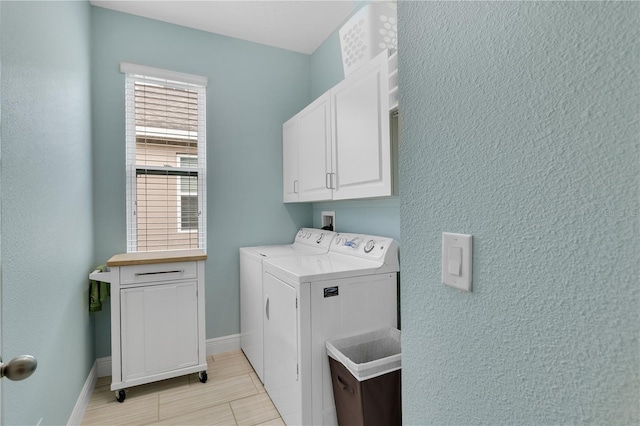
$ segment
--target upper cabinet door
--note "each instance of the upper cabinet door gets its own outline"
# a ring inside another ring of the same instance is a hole
[[[331,130],[330,97],[328,92],[321,96],[303,110],[296,115],[298,128],[299,187],[299,201],[319,201],[332,199],[331,180]]]
[[[298,177],[299,173],[298,154],[298,136],[297,132],[298,128],[298,119],[295,117],[283,124],[283,202],[298,202],[298,192],[299,182]]]
[[[387,196],[392,194],[391,147],[389,125],[389,97],[388,52],[385,51],[358,70],[356,70],[331,90],[331,107],[333,115],[333,140],[332,159],[334,176],[333,185],[333,200]]]

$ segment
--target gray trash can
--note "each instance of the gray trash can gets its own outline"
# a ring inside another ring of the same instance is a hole
[[[402,425],[401,408],[401,358],[400,331],[394,328],[385,329],[344,338],[326,341],[326,346],[329,359],[334,397],[339,425],[358,425],[375,426]]]

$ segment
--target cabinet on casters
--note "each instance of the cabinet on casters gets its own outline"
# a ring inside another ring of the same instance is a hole
[[[120,403],[126,398],[125,388],[198,372],[200,382],[207,381],[205,330],[204,265],[207,255],[201,250],[177,250],[173,251],[119,254],[112,257],[107,264],[111,271],[111,318],[112,378],[111,389]]]

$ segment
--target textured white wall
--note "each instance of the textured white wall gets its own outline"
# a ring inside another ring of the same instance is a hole
[[[3,417],[0,422],[7,425],[46,424],[66,424],[95,359],[92,321],[88,309],[88,274],[93,268],[93,221],[92,202],[90,64],[90,7],[88,2],[3,2],[0,23],[2,138],[2,192],[2,355],[5,360],[27,353],[38,358],[38,370],[27,380],[19,382],[2,381]]]
[[[404,424],[636,424],[640,422],[639,213],[638,191],[639,159],[639,3],[545,2],[472,3],[468,2],[399,2],[401,139],[400,143]],[[474,234],[473,293],[464,293],[440,284],[441,238],[442,231]]]

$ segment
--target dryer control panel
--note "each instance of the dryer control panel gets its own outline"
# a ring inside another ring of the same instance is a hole
[[[336,233],[332,231],[310,228],[301,228],[296,235],[294,242],[298,244],[302,244],[315,247],[322,248],[328,251],[330,247],[332,241]]]
[[[361,234],[337,233],[334,238],[329,250],[332,252],[356,256],[368,259],[381,261],[388,264],[398,264],[398,250],[397,245],[392,238]]]

